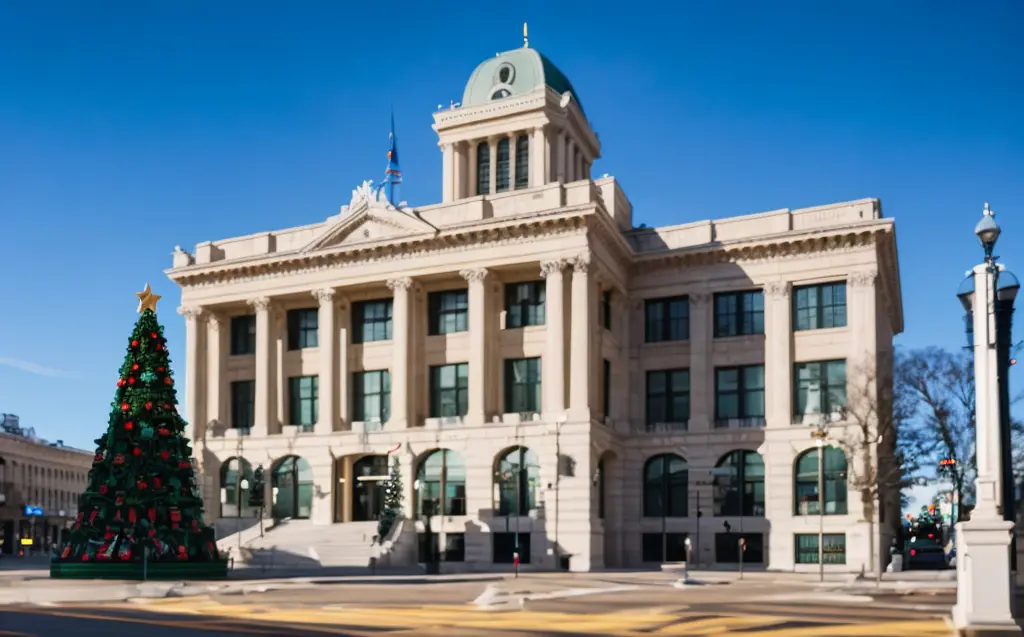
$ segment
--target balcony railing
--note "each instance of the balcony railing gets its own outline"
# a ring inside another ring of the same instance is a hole
[[[643,430],[648,433],[675,433],[688,431],[688,420],[663,422],[647,423],[644,424]]]
[[[713,426],[717,429],[755,429],[764,428],[766,424],[765,418],[762,415],[757,417],[736,418],[716,419]]]

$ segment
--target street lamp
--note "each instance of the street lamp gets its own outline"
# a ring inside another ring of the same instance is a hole
[[[999,264],[993,250],[1001,233],[992,210],[986,202],[981,221],[975,226],[975,234],[984,251],[984,262],[973,268],[968,279],[961,283],[957,295],[967,313],[970,326],[970,346],[973,351],[975,398],[976,503],[970,520],[958,523],[957,603],[953,610],[954,623],[962,631],[977,628],[1018,628],[1014,618],[1015,588],[1012,575],[1014,514],[1013,481],[1010,463],[1008,377],[1011,321],[1014,301],[1020,285],[1016,277]]]
[[[819,581],[824,582],[824,522],[825,518],[824,495],[824,461],[825,446],[828,435],[828,428],[827,424],[823,419],[810,434],[817,447],[817,466],[819,523],[818,544]]]

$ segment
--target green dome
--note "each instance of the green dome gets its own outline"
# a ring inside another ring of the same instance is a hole
[[[578,107],[583,110],[580,100],[567,77],[547,58],[536,50],[524,47],[505,52],[486,60],[476,67],[466,86],[462,102],[462,106],[476,106],[500,99],[522,95],[530,92],[538,87],[546,85],[560,94],[570,92]]]

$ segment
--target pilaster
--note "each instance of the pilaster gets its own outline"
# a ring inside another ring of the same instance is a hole
[[[271,396],[272,389],[271,380],[272,371],[271,364],[274,339],[272,331],[271,303],[268,297],[257,297],[249,300],[249,305],[254,309],[256,316],[256,342],[255,363],[256,369],[254,405],[254,419],[252,435],[256,437],[264,437],[268,435],[273,403]]]
[[[705,432],[713,429],[714,409],[714,372],[712,362],[713,312],[712,294],[702,290],[689,294],[690,308],[690,393],[691,397],[690,406],[689,431],[694,432]]]
[[[793,366],[791,317],[792,319],[791,288],[789,282],[775,281],[766,283],[763,287],[765,300],[765,378],[766,424],[767,428],[780,427],[787,427],[791,425],[793,414],[792,398],[793,392],[792,386]]]
[[[530,151],[531,153],[529,169],[530,173],[530,187],[536,187],[545,184],[545,173],[547,164],[545,154],[546,142],[544,129],[541,126],[531,131]]]
[[[335,290],[331,288],[323,288],[312,292],[319,304],[318,319],[319,372],[318,385],[320,389],[318,400],[319,411],[315,431],[320,434],[326,434],[336,430],[338,419],[337,394],[335,388],[337,384],[336,375],[337,364],[335,343],[336,327]]]
[[[570,385],[570,406],[574,420],[590,422],[590,398],[592,317],[589,310],[591,305],[591,284],[589,276],[590,260],[589,255],[581,255],[572,260],[573,272],[571,294],[571,329],[570,340],[571,344]]]
[[[454,200],[455,196],[455,165],[454,148],[452,143],[444,143],[442,146],[442,202],[446,203]]]
[[[553,423],[565,410],[564,317],[564,282],[563,271],[566,265],[562,259],[541,262],[541,274],[546,282],[545,302],[546,306],[545,348],[542,363],[542,411],[549,416],[544,419]]]
[[[489,164],[489,192],[486,194],[492,194],[497,192],[497,145],[501,137],[495,137],[488,138]]]
[[[206,417],[207,423],[226,424],[228,419],[225,412],[226,402],[223,398],[228,393],[224,386],[224,381],[226,366],[226,358],[224,354],[224,339],[226,335],[221,329],[223,319],[218,315],[212,312],[207,314],[206,353],[207,362],[206,369],[207,375],[206,384]]]
[[[470,345],[469,364],[469,387],[468,406],[466,418],[467,424],[482,425],[486,422],[486,394],[488,383],[487,364],[488,358],[487,319],[487,300],[486,279],[489,272],[483,268],[461,270],[460,275],[468,281],[468,321]]]
[[[341,299],[337,308],[337,326],[338,374],[334,386],[338,396],[337,404],[338,416],[336,423],[337,430],[346,430],[350,428],[351,411],[349,389],[351,384],[350,379],[349,345],[350,341],[350,315],[349,304],[345,299]]]
[[[473,140],[468,143],[468,156],[467,179],[466,196],[469,197],[485,194],[478,191],[478,148],[479,140]]]
[[[393,308],[392,319],[393,323],[391,381],[391,416],[387,425],[388,429],[403,429],[409,426],[409,419],[411,403],[409,395],[409,387],[410,371],[409,367],[411,326],[411,293],[412,279],[408,277],[400,277],[387,281],[387,287],[393,291]]]
[[[176,311],[186,319],[186,418],[189,428],[187,435],[193,440],[202,437],[205,429],[202,410],[200,381],[202,377],[201,371],[203,346],[200,327],[203,308],[196,306],[182,306]]]

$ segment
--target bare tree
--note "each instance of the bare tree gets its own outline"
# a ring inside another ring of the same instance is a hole
[[[930,347],[911,351],[901,357],[897,367],[896,382],[908,395],[912,403],[911,415],[918,430],[920,444],[918,454],[921,465],[926,463],[936,468],[936,480],[947,479],[951,482],[957,502],[963,503],[976,465],[974,453],[975,427],[975,400],[973,360],[968,353],[952,353],[939,348]],[[962,520],[962,507],[957,507],[956,521]],[[940,465],[941,460],[951,461],[950,465]]]
[[[874,545],[874,524],[886,524],[890,532],[895,533],[900,523],[900,512],[907,488],[921,483],[919,459],[914,450],[919,444],[917,433],[909,421],[912,412],[913,402],[903,386],[894,382],[894,354],[879,352],[873,364],[854,370],[849,388],[845,418],[847,424],[833,440],[852,461],[848,466],[848,486],[860,494],[864,521],[872,525],[870,536],[871,570],[880,576],[882,568],[876,562],[878,551]]]

